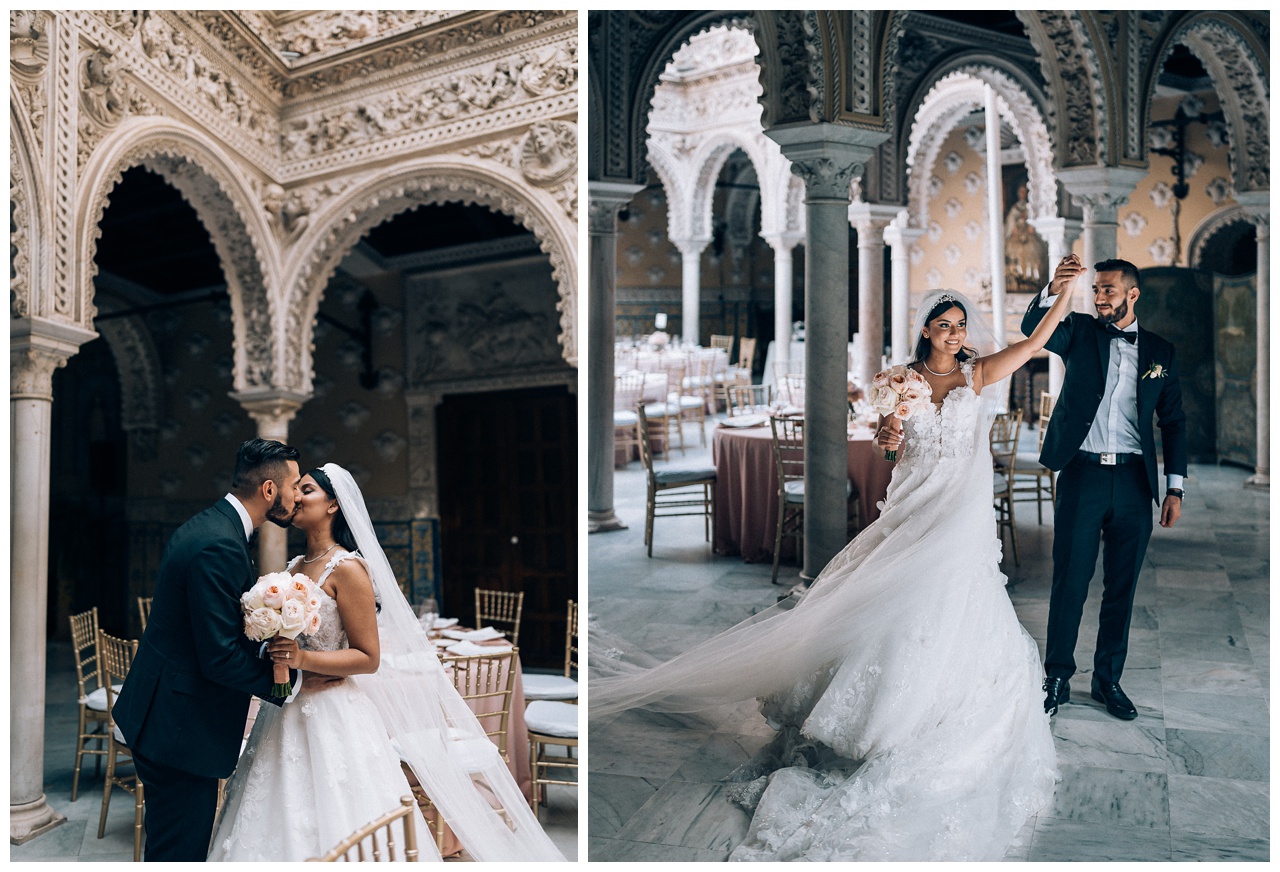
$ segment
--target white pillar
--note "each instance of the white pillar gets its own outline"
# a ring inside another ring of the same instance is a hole
[[[49,805],[43,787],[48,580],[48,556],[53,372],[96,334],[73,325],[35,317],[11,320],[11,424],[10,447],[11,496],[10,583],[10,725],[11,843],[20,844],[65,822],[66,818]]]
[[[846,389],[848,286],[848,242],[850,185],[886,134],[822,123],[767,131],[792,163],[792,172],[804,180],[807,224],[806,249],[806,325],[805,484],[803,577],[812,578],[846,545],[846,484],[847,480]]]
[[[309,396],[304,394],[276,389],[267,389],[259,391],[232,393],[232,395],[257,423],[257,437],[287,444],[289,424]],[[287,544],[287,528],[280,527],[268,520],[259,527],[258,552],[258,573],[263,574],[285,570],[288,561]]]
[[[588,367],[588,531],[592,533],[626,528],[614,513],[613,500],[614,435],[613,420],[614,390],[614,348],[616,317],[616,276],[617,214],[642,187],[638,185],[597,182],[589,182],[589,223]]]
[[[791,331],[791,315],[793,307],[793,259],[792,250],[796,244],[803,240],[802,236],[790,234],[762,234],[762,236],[772,249],[774,254],[774,298],[775,319],[774,344],[774,364],[785,364],[789,359]],[[766,378],[770,378],[772,374],[766,374]]]
[[[1047,283],[1058,263],[1071,251],[1075,240],[1079,237],[1083,223],[1077,220],[1058,217],[1032,218],[1029,222],[1047,243],[1049,276],[1045,278]],[[1060,392],[1065,373],[1065,364],[1060,356],[1050,353],[1049,378],[1049,392],[1056,397]]]
[[[1269,309],[1269,192],[1244,192],[1236,195],[1256,225],[1257,248],[1256,297],[1257,366],[1256,371],[1257,394],[1256,401],[1256,418],[1257,440],[1255,474],[1246,481],[1246,486],[1269,490],[1269,340],[1270,332]]]
[[[884,238],[891,248],[891,363],[905,363],[913,351],[909,317],[911,273],[910,252],[912,245],[924,235],[924,231],[906,226],[906,214],[901,214],[884,230]]]
[[[705,239],[672,239],[673,243],[682,254],[682,317],[681,336],[687,344],[699,344],[700,332],[700,301],[701,297],[700,276],[700,266],[702,254],[710,240]]]
[[[853,368],[854,379],[861,385],[868,385],[873,375],[881,369],[884,347],[884,229],[896,214],[899,208],[860,203],[855,203],[849,211],[851,221],[857,232],[858,258],[858,293],[859,331],[854,335]]]
[[[989,84],[984,84],[985,104],[986,154],[988,215],[988,248],[991,270],[992,325],[997,338],[1002,344],[1007,344],[1005,312],[1005,258],[1003,218],[1003,199],[1001,191],[1000,134],[1000,124],[995,92]]]

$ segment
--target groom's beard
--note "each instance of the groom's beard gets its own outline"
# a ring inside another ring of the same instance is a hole
[[[1114,307],[1109,315],[1098,315],[1102,324],[1107,325],[1123,320],[1128,315],[1129,309],[1127,298],[1121,302],[1118,306]]]
[[[296,503],[292,511],[287,511],[283,508],[281,495],[278,494],[274,503],[268,510],[266,514],[266,519],[283,528],[289,527],[299,507]]]

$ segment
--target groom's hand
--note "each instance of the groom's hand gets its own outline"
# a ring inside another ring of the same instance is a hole
[[[302,689],[309,692],[322,689],[343,682],[347,679],[341,676],[332,676],[315,673],[306,673],[302,682]]]
[[[1160,526],[1167,528],[1172,527],[1180,517],[1182,505],[1182,499],[1176,496],[1167,495],[1164,500],[1162,505],[1160,519]]]
[[[1050,283],[1049,294],[1055,296],[1070,290],[1071,284],[1081,273],[1085,272],[1085,268],[1075,253],[1065,256],[1057,267]]]

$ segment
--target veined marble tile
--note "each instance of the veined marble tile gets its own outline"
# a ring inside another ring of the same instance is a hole
[[[1174,830],[1172,834],[1172,860],[1177,861],[1268,861],[1270,857],[1269,838],[1231,838],[1213,837]]]
[[[1232,663],[1251,664],[1253,659],[1246,641],[1246,636],[1228,633],[1205,634],[1174,632],[1170,631],[1160,634],[1160,654],[1166,658]]]
[[[629,776],[621,776],[592,771],[588,776],[589,796],[586,804],[588,815],[588,832],[594,837],[611,837],[658,791],[659,783],[646,779]]]
[[[1046,818],[1042,816],[1037,823],[1028,859],[1034,862],[1053,861],[1168,861],[1171,857],[1169,824],[1151,827],[1123,827],[1102,823]]]
[[[1116,826],[1168,829],[1170,823],[1167,776],[1162,773],[1136,772],[1065,765],[1059,765],[1063,780],[1056,787],[1052,809],[1048,814],[1042,813],[1038,827],[1045,827],[1046,817]]]
[[[1060,765],[1161,773],[1166,771],[1168,761],[1165,751],[1165,731],[1163,723],[1157,720],[1140,718],[1132,722],[1123,722],[1109,716],[1104,720],[1073,718],[1057,718],[1053,718],[1053,732]]]
[[[1168,567],[1158,567],[1155,573],[1156,584],[1161,587],[1202,589],[1207,590],[1230,590],[1230,581],[1226,572],[1221,570],[1196,570]]]
[[[93,820],[69,820],[54,829],[22,845],[10,847],[10,862],[19,862],[73,858],[79,855],[81,846],[85,841],[88,830],[92,825],[92,837],[96,839],[98,814],[101,800],[101,785],[97,785],[97,790],[89,792],[88,797],[96,797],[98,803],[93,803]],[[129,812],[130,856],[132,848],[132,802],[128,802]],[[82,795],[76,803],[67,803],[65,807],[70,808],[84,804]],[[60,813],[66,814],[61,803],[53,803]],[[108,831],[112,827],[114,816],[109,814]],[[123,821],[115,822],[124,827]],[[82,783],[86,773],[82,772]]]
[[[751,758],[771,740],[766,737],[724,733],[714,733],[677,771],[672,778],[683,781],[710,783],[721,781],[736,768]]]
[[[1166,728],[1174,729],[1266,736],[1270,734],[1270,719],[1269,708],[1263,699],[1256,697],[1186,692],[1167,689],[1164,695],[1164,716]]]
[[[1036,824],[1038,818],[1034,816],[1026,821],[1009,846],[1002,860],[1006,862],[1023,862],[1028,861]]]
[[[1175,832],[1195,833],[1224,837],[1265,838],[1269,835],[1269,783],[1183,775],[1170,775],[1168,789],[1171,826]]]
[[[718,851],[698,851],[667,845],[601,838],[588,838],[588,860],[595,862],[662,862],[685,861],[722,862],[726,860],[730,850]]]
[[[593,726],[588,735],[590,768],[592,772],[631,776],[662,781],[670,778],[689,756],[695,753],[710,734],[708,730],[700,731],[629,725],[616,721],[597,730]]]
[[[730,851],[745,838],[750,821],[745,811],[727,799],[725,785],[668,781],[647,804],[634,814],[616,836],[621,840],[658,843],[703,851]]]
[[[1269,737],[1175,729],[1168,729],[1166,741],[1170,774],[1202,776],[1249,781],[1269,781]]]
[[[1170,691],[1252,696],[1261,696],[1262,688],[1251,666],[1207,661],[1185,660],[1166,657],[1163,665],[1164,687]]]

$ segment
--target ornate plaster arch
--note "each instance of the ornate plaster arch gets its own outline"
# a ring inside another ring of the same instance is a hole
[[[543,252],[548,255],[559,291],[560,341],[564,360],[577,367],[576,330],[576,239],[564,228],[563,210],[550,196],[525,189],[511,179],[453,157],[444,160],[428,159],[404,166],[388,177],[380,170],[353,185],[324,210],[312,214],[308,228],[293,248],[294,256],[286,266],[289,294],[280,327],[281,349],[288,354],[278,361],[290,388],[308,394],[312,381],[311,340],[314,319],[325,289],[340,262],[369,230],[396,214],[419,205],[452,202],[484,206],[513,218],[533,233]]]
[[[27,127],[15,108],[18,104],[11,92],[10,115],[11,319],[36,315],[48,315],[47,290],[44,285],[44,267],[47,262],[46,241],[49,237],[49,220],[41,177],[35,170],[34,152]]]
[[[976,107],[981,108],[985,101],[983,84],[990,84],[997,94],[997,109],[1002,120],[1010,124],[1023,147],[1028,171],[1028,205],[1033,218],[1057,217],[1057,182],[1047,124],[1030,95],[1008,74],[988,66],[966,65],[942,77],[928,91],[914,115],[905,161],[908,178],[910,224],[914,227],[927,227],[929,222],[929,178],[945,139],[958,122]]]
[[[735,150],[742,150],[755,169],[761,188],[762,204],[772,212],[776,200],[770,187],[768,158],[762,153],[759,141],[754,137],[733,133],[719,132],[709,136],[695,155],[690,165],[693,175],[690,188],[690,229],[695,233],[710,238],[712,231],[712,217],[716,182],[726,162]]]
[[[1020,11],[1016,13],[1022,22],[1037,53],[1044,80],[1051,84],[1047,106],[1048,126],[1059,146],[1057,167],[1109,165],[1112,107],[1095,47],[1095,30],[1086,18],[1089,14],[1076,11]]]
[[[159,359],[149,331],[139,316],[130,316],[99,321],[94,326],[107,343],[115,363],[121,390],[121,428],[134,439],[135,447],[143,459],[149,459],[154,449],[155,437],[159,427],[163,396]]]
[[[1199,223],[1190,234],[1189,239],[1187,264],[1197,267],[1203,260],[1205,246],[1219,231],[1230,225],[1238,223],[1253,224],[1253,220],[1240,205],[1231,205],[1213,212]]]
[[[1149,118],[1159,72],[1175,44],[1181,43],[1189,48],[1206,68],[1221,103],[1228,131],[1229,147],[1228,154],[1234,188],[1238,192],[1269,191],[1269,134],[1270,126],[1268,61],[1230,13],[1202,12],[1191,15],[1168,33],[1153,56],[1144,117]]]
[[[96,268],[93,257],[109,195],[126,170],[139,165],[158,174],[177,189],[196,212],[218,253],[232,306],[235,368],[234,381],[236,391],[283,386],[276,359],[274,325],[279,307],[275,299],[275,257],[263,219],[245,182],[217,143],[201,133],[170,119],[126,119],[98,148],[85,168],[83,193],[76,212],[76,238],[79,254],[78,288],[88,327],[96,313],[92,303]]]

